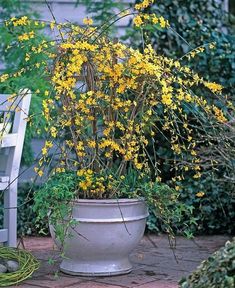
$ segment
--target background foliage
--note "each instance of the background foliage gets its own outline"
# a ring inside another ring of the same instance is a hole
[[[33,162],[33,154],[31,146],[31,141],[33,137],[38,137],[40,134],[40,129],[44,124],[41,115],[42,100],[43,96],[35,93],[36,90],[44,91],[49,88],[48,82],[38,76],[40,75],[40,69],[36,69],[34,74],[30,73],[24,75],[18,78],[18,82],[14,81],[14,86],[9,79],[7,85],[0,83],[0,93],[12,93],[12,91],[18,91],[25,87],[30,89],[33,94],[30,109],[30,113],[35,115],[36,121],[35,120],[36,125],[29,126],[26,132],[22,163],[22,164],[29,165]],[[17,35],[2,23],[0,26],[0,61],[3,65],[2,69],[7,73],[11,72],[24,67],[26,62],[25,60],[29,47],[15,44],[12,49],[8,49],[8,46],[13,43],[17,43]],[[30,9],[29,3],[18,0],[10,0],[8,1],[0,0],[0,20],[2,21],[7,20],[13,17],[27,16],[33,19],[37,19],[41,16]],[[39,26],[35,29],[37,36],[31,40],[31,46],[37,45],[38,39],[48,41],[48,37],[43,32],[43,28]],[[36,61],[41,62],[44,60],[40,55]],[[25,32],[21,26],[22,32]],[[32,66],[35,63],[31,63]]]

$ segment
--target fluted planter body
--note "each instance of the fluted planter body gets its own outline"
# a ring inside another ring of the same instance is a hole
[[[143,236],[145,228],[146,220],[148,213],[146,205],[143,200],[133,199],[118,199],[113,200],[79,200],[74,203],[73,212],[73,219],[79,222],[73,231],[71,228],[72,237],[66,239],[65,252],[65,258],[61,263],[60,268],[63,272],[74,275],[100,276],[125,274],[130,272],[132,268],[129,258],[131,251],[136,247]]]

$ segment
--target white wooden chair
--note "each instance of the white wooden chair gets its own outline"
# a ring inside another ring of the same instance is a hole
[[[17,188],[19,171],[22,153],[24,139],[31,98],[31,92],[26,89],[19,91],[19,94],[10,101],[9,100],[10,95],[6,95],[0,94],[0,114],[2,113],[4,120],[4,128],[0,130],[0,195],[4,192],[4,218],[3,229],[0,229],[0,243],[12,247],[16,247],[17,241]],[[7,122],[12,122],[11,133],[6,133],[5,128]]]

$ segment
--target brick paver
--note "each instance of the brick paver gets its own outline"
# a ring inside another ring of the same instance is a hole
[[[41,266],[39,270],[34,273],[32,278],[15,287],[26,288],[35,288],[39,287],[50,288],[64,288],[68,287],[75,288],[175,288],[179,286],[177,284],[181,277],[187,275],[195,269],[202,260],[206,259],[209,255],[222,246],[230,238],[227,236],[205,236],[197,237],[193,240],[188,240],[181,237],[177,237],[177,245],[174,253],[169,247],[167,236],[162,236],[146,235],[139,245],[131,255],[131,259],[134,265],[133,270],[130,274],[121,276],[103,277],[82,277],[72,276],[59,272],[59,267],[60,259],[51,238],[47,237],[33,237],[25,238],[23,242],[25,248],[33,253],[41,262]],[[55,262],[52,266],[48,262],[49,257],[55,258]]]

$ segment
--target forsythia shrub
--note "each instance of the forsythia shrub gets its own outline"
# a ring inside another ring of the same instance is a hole
[[[222,98],[222,85],[206,80],[181,62],[158,54],[150,44],[143,45],[142,49],[136,49],[117,40],[113,40],[106,35],[107,26],[94,27],[92,19],[84,18],[85,28],[69,23],[50,22],[50,27],[56,36],[55,40],[49,42],[38,38],[38,43],[32,42],[36,35],[34,31],[35,25],[44,26],[45,22],[36,22],[25,16],[20,18],[12,18],[3,24],[16,35],[18,45],[29,48],[25,61],[25,67],[17,71],[0,75],[0,82],[8,84],[8,79],[16,80],[25,73],[40,70],[43,79],[49,79],[51,90],[37,91],[44,94],[42,117],[46,120],[45,131],[48,137],[41,152],[41,157],[35,171],[39,177],[43,176],[46,168],[51,169],[48,186],[55,177],[66,177],[72,174],[75,187],[72,194],[69,188],[66,194],[56,193],[57,188],[53,189],[53,193],[45,193],[44,189],[38,191],[35,198],[36,204],[41,213],[39,217],[46,217],[48,209],[41,209],[40,203],[51,203],[50,209],[57,218],[61,215],[63,220],[67,212],[65,203],[77,198],[101,199],[106,198],[120,198],[127,193],[129,197],[145,197],[150,205],[154,206],[157,214],[162,216],[167,232],[171,231],[170,224],[174,210],[163,204],[170,200],[176,203],[181,189],[180,181],[184,180],[184,175],[190,172],[193,179],[199,180],[203,174],[203,160],[200,156],[198,147],[205,145],[209,147],[212,145],[211,139],[216,131],[230,128],[229,120],[233,118],[234,108],[232,102]],[[134,11],[125,11],[120,15],[116,15],[109,25],[126,15],[134,15],[133,24],[138,30],[146,26],[151,26],[156,29],[170,29],[170,23],[161,15],[144,13],[144,9],[154,2],[145,0],[135,6]],[[173,189],[161,189],[158,185],[161,181],[161,166],[155,153],[158,149],[157,134],[165,139],[165,144],[171,152],[171,162],[175,165],[170,175]],[[125,186],[125,179],[131,173],[136,173],[136,186]],[[203,97],[205,91],[224,104],[219,106]],[[41,62],[37,61],[39,54],[46,58]],[[211,159],[210,165],[216,167],[217,163]],[[22,32],[21,26],[28,28]],[[232,144],[226,139],[227,146]],[[57,197],[61,197],[58,205]]]
[[[161,15],[170,20],[171,28],[166,30],[160,26],[144,25],[141,17],[137,17],[135,21],[138,27],[128,27],[123,38],[129,41],[137,47],[142,47],[143,38],[150,42],[158,52],[174,59],[180,59],[192,69],[198,72],[211,82],[220,79],[220,83],[224,86],[223,90],[229,100],[234,101],[235,74],[234,67],[235,40],[234,31],[228,21],[228,16],[224,11],[223,3],[214,0],[190,1],[179,0],[173,1],[158,0],[149,6],[143,6],[145,13]],[[215,136],[209,147],[196,147],[202,151],[200,157],[209,160],[213,158],[221,163],[214,168],[206,163],[202,167],[204,176],[199,182],[193,179],[191,173],[185,175],[181,188],[179,201],[187,204],[188,209],[192,211],[194,217],[185,215],[182,222],[177,224],[177,231],[186,225],[190,226],[194,233],[233,233],[235,216],[233,207],[234,203],[234,158],[235,153],[233,144],[234,140],[234,130],[231,125],[227,132],[230,138],[227,150]],[[158,145],[157,149],[148,149],[149,155],[157,157],[160,164],[161,176],[164,182],[170,182],[174,175],[174,156],[169,145],[165,142],[165,137],[159,133],[154,137]],[[94,22],[101,25],[110,17],[109,12],[113,9],[122,10],[121,4],[112,2],[100,3],[88,0],[77,1],[78,4],[85,4],[88,13],[95,13]],[[154,215],[154,211],[151,211],[148,223],[148,228],[153,231],[159,231],[161,225]],[[215,102],[219,107],[223,107],[218,98],[211,97],[210,93],[203,91],[203,95],[208,101]],[[219,130],[214,133],[223,138],[224,131]],[[188,121],[193,122],[192,115],[188,114]],[[138,7],[140,1],[135,1]],[[198,132],[193,130],[193,135]],[[159,132],[163,132],[159,126]]]

